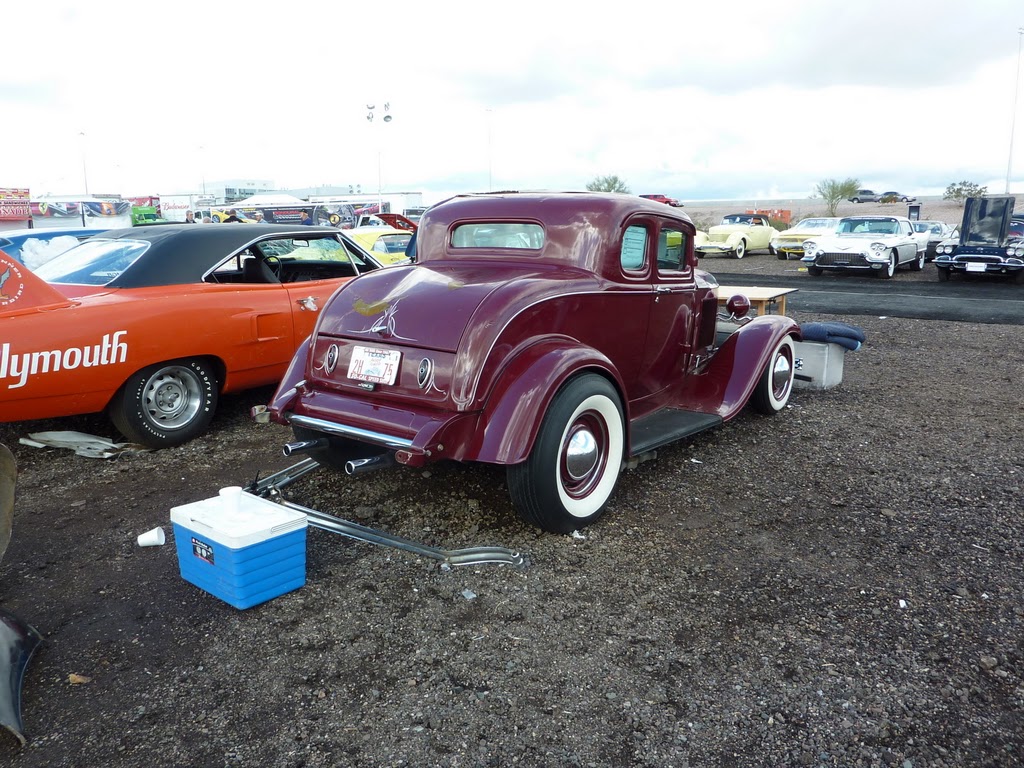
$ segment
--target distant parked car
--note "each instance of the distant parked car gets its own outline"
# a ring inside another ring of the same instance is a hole
[[[916,196],[908,195],[894,191],[887,191],[880,194],[880,201],[891,202],[899,201],[905,203],[914,202],[917,200]]]
[[[101,228],[50,228],[12,230],[0,232],[0,247],[7,255],[34,270],[48,261],[75,246],[89,237],[108,231]]]
[[[801,220],[793,227],[773,235],[770,242],[771,246],[779,260],[786,260],[792,257],[802,258],[804,254],[803,245],[804,241],[813,236],[819,236],[833,232],[840,221],[840,217],[815,217]]]
[[[345,232],[384,264],[393,264],[406,259],[406,251],[413,234],[410,230],[391,227],[370,226],[350,229]]]
[[[944,222],[937,220],[920,220],[911,222],[915,232],[926,233],[928,237],[927,249],[925,258],[927,263],[934,260],[939,244],[950,237],[954,229]]]
[[[858,189],[848,200],[853,203],[870,202],[879,202],[882,196],[869,189]]]
[[[935,261],[939,281],[948,281],[954,272],[1010,276],[1016,283],[1024,283],[1024,211],[1013,213],[1015,198],[1011,196],[969,197],[965,204],[958,240],[948,239],[939,244]]]
[[[642,194],[640,197],[669,205],[675,207],[683,207],[683,204],[676,199],[668,197],[662,194]]]
[[[916,272],[924,268],[927,234],[914,232],[910,219],[893,216],[854,216],[841,219],[834,233],[805,241],[803,246],[805,254],[801,261],[806,264],[809,275],[820,275],[825,270],[873,271],[879,278],[892,278],[898,266],[907,265]]]
[[[761,214],[731,214],[723,217],[721,224],[708,228],[707,241],[698,243],[695,249],[699,258],[710,255],[731,255],[738,259],[743,258],[748,252],[760,250],[772,250],[770,242],[773,235],[776,231],[769,223],[767,217]]]

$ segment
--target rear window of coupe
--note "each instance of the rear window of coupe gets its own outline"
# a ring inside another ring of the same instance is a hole
[[[458,225],[452,233],[451,246],[455,248],[468,248],[526,249],[535,250],[542,248],[544,244],[544,230],[540,225],[529,223],[474,222]]]
[[[117,278],[146,252],[150,246],[150,242],[125,239],[94,239],[83,242],[42,265],[36,271],[37,276],[49,283],[101,286],[111,282]]]

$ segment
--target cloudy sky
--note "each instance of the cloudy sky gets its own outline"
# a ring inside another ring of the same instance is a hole
[[[1010,167],[1010,189],[1024,197],[1024,96],[1014,102],[1024,8],[1019,0],[963,0],[822,2],[818,0],[616,3],[523,0],[507,4],[442,0],[372,4],[334,2],[92,3],[3,3],[4,65],[0,72],[0,187],[29,187],[34,196],[85,192],[142,195],[200,191],[203,183],[230,179],[269,180],[280,188],[358,184],[367,191],[422,191],[428,204],[453,193],[499,189],[581,189],[597,176],[617,174],[634,193],[662,193],[688,200],[797,198],[809,196],[822,178],[858,178],[865,187],[938,195],[949,183],[966,179],[1003,193]]]

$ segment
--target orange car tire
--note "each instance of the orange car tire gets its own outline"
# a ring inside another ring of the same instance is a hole
[[[128,379],[111,401],[108,414],[115,427],[129,440],[153,448],[176,446],[195,438],[206,430],[213,417],[218,401],[218,383],[214,368],[208,361],[197,358],[155,364],[141,370]]]

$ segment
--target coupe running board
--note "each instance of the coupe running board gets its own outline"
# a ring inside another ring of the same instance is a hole
[[[520,553],[503,547],[482,546],[451,550],[427,545],[371,528],[285,500],[280,490],[321,466],[314,460],[307,458],[290,467],[262,479],[255,480],[244,490],[308,515],[308,525],[368,543],[398,549],[439,561],[445,566],[471,565],[489,563],[495,563],[521,566],[525,564],[525,558]]]
[[[721,425],[724,421],[720,415],[677,409],[662,409],[638,420],[630,426],[630,456],[637,456],[684,438]]]

